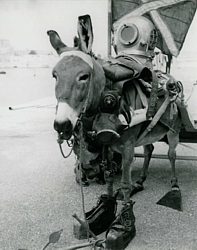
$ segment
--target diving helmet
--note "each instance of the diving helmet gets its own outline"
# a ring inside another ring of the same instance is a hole
[[[123,53],[133,55],[137,55],[145,57],[150,57],[156,46],[157,40],[157,36],[158,38],[157,32],[152,22],[148,19],[142,16],[132,16],[134,17],[129,17],[128,19],[121,22],[117,29],[114,33],[113,43],[115,51],[118,55]]]

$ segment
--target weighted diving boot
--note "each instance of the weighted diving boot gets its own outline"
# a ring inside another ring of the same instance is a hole
[[[134,202],[131,200],[125,204],[121,211],[118,215],[115,220],[111,225],[109,229],[106,234],[106,249],[109,250],[124,250],[135,236],[136,234],[135,221],[135,217],[133,211],[133,206]]]
[[[116,197],[111,197],[106,194],[102,194],[99,198],[96,206],[91,209],[90,211],[85,213],[87,223],[90,230],[96,235],[98,235],[106,231],[110,227],[111,223],[115,220],[117,207]],[[87,239],[88,237],[86,229],[81,225],[77,224],[78,225],[74,225],[74,234],[77,239]]]

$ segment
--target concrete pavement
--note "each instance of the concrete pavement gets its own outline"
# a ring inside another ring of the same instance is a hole
[[[49,246],[48,249],[64,249],[68,246],[85,242],[76,240],[73,235],[73,225],[75,221],[72,217],[72,213],[77,213],[83,219],[80,188],[75,182],[74,167],[75,160],[73,155],[67,159],[62,159],[56,140],[56,134],[53,128],[53,122],[55,110],[55,101],[52,97],[16,107],[11,110],[6,107],[0,109],[0,136],[1,140],[0,149],[1,168],[0,179],[0,195],[1,199],[0,208],[0,250],[17,250],[21,249],[40,250],[48,241],[48,235],[63,228],[63,232],[58,243]],[[170,188],[170,166],[168,160],[152,159],[148,178],[145,184],[145,190],[132,198],[136,201],[134,206],[137,234],[127,249],[142,250],[197,250],[197,233],[196,229],[197,221],[197,201],[196,197],[197,189],[196,183],[197,175],[196,162],[177,161],[177,171],[183,199],[183,213],[155,204]],[[101,194],[106,192],[105,186],[99,186],[92,180],[89,187],[84,188],[86,210],[90,210],[96,203],[97,199]],[[197,145],[189,145],[192,149],[179,145],[178,154],[196,155]],[[136,181],[143,159],[136,159],[133,168],[133,177]],[[168,146],[159,142],[156,146],[156,153],[167,153]],[[119,187],[120,176],[116,176],[115,187]],[[66,154],[70,150],[64,142],[63,147]]]

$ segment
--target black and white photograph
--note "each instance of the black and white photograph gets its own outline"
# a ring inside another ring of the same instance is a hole
[[[197,0],[0,0],[0,160],[1,164],[0,179],[0,250],[125,250],[197,250],[197,77]]]

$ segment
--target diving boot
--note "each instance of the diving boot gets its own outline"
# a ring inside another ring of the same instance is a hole
[[[104,195],[101,195],[98,201],[96,206],[91,209],[90,211],[85,213],[86,219],[86,221],[90,230],[96,235],[98,235],[104,232],[109,228],[111,224],[115,219],[117,207],[116,197],[111,197],[106,194],[102,194]],[[74,225],[74,234],[77,239],[86,239],[88,238],[87,231],[82,225],[76,224],[78,225]]]
[[[124,250],[135,236],[136,234],[135,221],[135,217],[133,212],[133,208],[134,202],[131,200],[125,204],[121,211],[118,215],[115,220],[110,227],[106,234],[106,249],[109,250]]]

